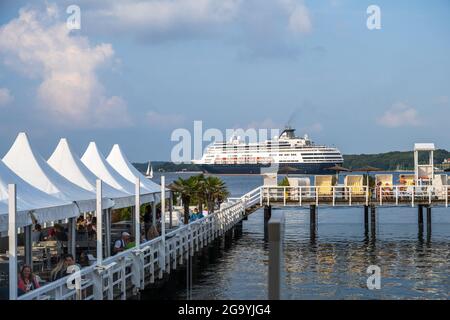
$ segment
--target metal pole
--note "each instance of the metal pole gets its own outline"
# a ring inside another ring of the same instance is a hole
[[[17,250],[17,236],[16,215],[17,211],[16,200],[16,184],[8,184],[8,195],[9,199],[8,204],[8,215],[9,225],[8,229],[9,243],[9,300],[16,300],[18,291],[17,287],[18,283]]]
[[[268,224],[269,251],[268,274],[268,300],[279,300],[281,296],[281,283],[282,261],[282,249],[283,232],[284,216],[282,212],[275,212],[271,218]]]
[[[103,256],[103,243],[102,232],[103,226],[102,222],[103,218],[102,205],[102,181],[99,179],[97,179],[96,184],[96,219],[97,217],[96,225],[97,241],[96,239],[97,245],[97,264],[101,265],[102,264]]]
[[[105,210],[105,217],[106,221],[105,222],[106,230],[106,234],[105,238],[106,244],[105,249],[106,247],[106,252],[103,254],[107,257],[110,257],[111,255],[111,212],[112,214],[111,208],[109,208]]]
[[[25,264],[30,266],[32,268],[33,261],[32,258],[32,229],[31,225],[24,227],[24,235],[25,245],[24,249],[25,255]]]
[[[135,212],[134,219],[134,223],[135,231],[134,229],[135,237],[135,246],[139,248],[140,242],[140,178],[138,177],[136,178],[135,187],[135,207],[134,214]]]
[[[76,227],[76,218],[72,217],[74,218],[69,218],[68,225],[69,223],[69,243],[68,241],[69,247],[69,253],[72,254],[76,259]]]
[[[162,255],[162,263],[163,261],[162,268],[164,272],[165,270],[165,248],[166,250],[165,241],[165,176],[161,176],[161,233]]]

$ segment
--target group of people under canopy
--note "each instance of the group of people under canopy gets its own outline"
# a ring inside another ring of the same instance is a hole
[[[144,176],[131,164],[118,145],[114,145],[108,157],[104,157],[98,148],[95,142],[91,142],[81,158],[73,151],[66,139],[61,139],[53,153],[47,161],[32,147],[26,134],[20,132],[13,145],[0,162],[0,240],[8,235],[9,223],[8,216],[9,192],[9,185],[14,184],[16,195],[16,226],[23,233],[28,228],[45,226],[71,219],[75,220],[82,215],[88,213],[96,216],[97,180],[102,180],[101,188],[102,194],[101,208],[103,212],[135,206],[136,199],[137,179],[139,179],[139,194],[140,204],[150,204],[154,206],[161,201],[161,187]],[[170,198],[170,191],[166,190],[165,196]],[[0,248],[0,252],[6,252],[9,248]],[[29,273],[25,267],[24,274]],[[3,245],[8,242],[0,241]]]

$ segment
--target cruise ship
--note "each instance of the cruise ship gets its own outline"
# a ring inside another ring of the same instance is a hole
[[[321,145],[317,145],[311,141],[307,135],[303,137],[296,137],[294,128],[286,127],[282,132],[279,137],[274,137],[274,139],[256,143],[246,143],[241,141],[239,137],[233,137],[227,142],[215,142],[207,148],[201,159],[191,161],[200,167],[205,173],[224,174],[259,174],[265,172],[273,172],[293,174],[311,174],[332,173],[328,168],[338,165],[342,165],[343,161],[343,157],[341,153],[337,148]]]

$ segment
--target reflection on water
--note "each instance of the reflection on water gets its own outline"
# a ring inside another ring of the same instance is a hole
[[[286,218],[284,260],[284,281],[282,295],[283,299],[448,299],[450,295],[450,208],[433,208],[432,235],[427,237],[427,228],[420,233],[417,223],[417,208],[380,208],[377,212],[376,238],[364,232],[363,208],[320,208],[318,212],[318,224],[316,237],[311,237],[309,223],[309,209],[292,209],[284,210]],[[192,292],[192,299],[267,299],[267,247],[263,239],[263,211],[259,210],[251,215],[244,223],[243,234],[231,247],[225,250],[211,263],[199,263],[196,267]],[[368,290],[366,284],[367,277],[366,270],[369,265],[378,265],[381,269],[381,290]],[[186,299],[186,288],[180,281],[172,291],[158,298]],[[230,179],[238,186],[238,178]]]

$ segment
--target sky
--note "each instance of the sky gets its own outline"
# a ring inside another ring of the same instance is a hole
[[[198,0],[46,1],[0,0],[0,157],[6,153],[19,132],[26,131],[32,143],[44,157],[50,156],[60,138],[66,137],[80,157],[90,141],[95,141],[106,156],[114,143],[119,143],[131,161],[169,160],[174,143],[170,136],[177,127],[193,131],[194,120],[203,121],[203,128],[231,129],[236,128],[282,128],[289,122],[301,136],[306,133],[317,143],[337,146],[344,154],[381,152],[397,150],[411,150],[415,142],[434,142],[438,148],[450,149],[450,2],[446,0],[421,1],[415,0],[380,1],[348,0]],[[380,7],[381,29],[369,30],[367,9],[371,4]],[[80,7],[80,30],[71,30],[66,23],[73,14],[65,12],[71,4]]]

